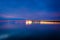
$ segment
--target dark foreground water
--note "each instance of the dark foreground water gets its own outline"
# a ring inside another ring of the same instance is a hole
[[[3,23],[5,22],[0,22],[0,40],[60,40],[60,25],[55,25],[51,24],[53,25],[48,24],[50,25],[46,24],[45,25],[43,24],[35,24],[27,25],[24,23],[17,23],[11,22],[7,22]]]

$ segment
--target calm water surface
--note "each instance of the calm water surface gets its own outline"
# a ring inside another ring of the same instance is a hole
[[[1,38],[0,39],[3,40],[39,40],[37,39],[42,40],[46,40],[44,39],[49,40],[51,40],[56,39],[56,40],[60,38],[60,25],[56,24],[58,25],[54,24],[56,25],[52,25],[48,24],[50,25],[46,24],[45,25],[43,24],[36,24],[26,25],[25,23],[21,23],[9,22],[1,22],[0,25],[1,23],[0,28],[0,37],[5,35],[6,36]],[[6,37],[7,34],[9,36]]]

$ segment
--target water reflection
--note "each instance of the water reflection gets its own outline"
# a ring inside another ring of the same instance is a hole
[[[59,24],[53,24],[53,25],[49,24],[48,25],[47,24],[39,24],[39,23],[38,24],[35,22],[35,24],[31,24],[32,23],[32,21],[28,21],[29,23],[27,23],[32,25],[27,25],[25,24],[26,21],[23,22],[23,21],[20,22],[20,21],[8,21],[8,22],[0,22],[1,25],[0,25],[0,35],[8,34],[8,37],[7,38],[5,38],[6,40],[12,40],[13,39],[15,40],[15,38],[18,38],[16,39],[17,40],[17,39],[21,39],[22,38],[23,39],[24,38],[24,39],[28,39],[29,37],[30,39],[34,39],[35,37],[36,39],[43,39],[44,38],[45,39],[45,38],[47,39],[53,36],[54,38],[60,37],[60,36],[57,35],[60,35],[59,33],[60,33],[60,25]],[[57,37],[56,37],[57,36]],[[4,38],[3,39],[4,39]]]

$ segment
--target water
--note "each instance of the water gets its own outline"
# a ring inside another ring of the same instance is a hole
[[[54,39],[58,40],[60,37],[60,25],[56,24],[58,25],[54,24],[56,25],[53,24],[51,25],[49,24],[50,25],[44,24],[46,25],[42,24],[36,24],[26,25],[25,23],[21,23],[17,22],[18,23],[12,22],[0,22],[1,26],[0,24],[0,39],[3,40],[54,40]]]

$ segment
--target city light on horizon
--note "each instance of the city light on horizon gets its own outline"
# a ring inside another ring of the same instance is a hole
[[[26,20],[26,25],[37,24],[60,24],[60,20],[58,23],[58,21],[50,20],[51,21],[47,20],[42,20],[38,21]]]
[[[26,20],[26,25],[28,25],[32,24],[32,21],[30,20]]]
[[[40,24],[60,24],[60,22],[51,22],[41,21]]]
[[[0,22],[10,22],[21,23],[25,23],[26,25],[37,24],[60,24],[60,21],[58,20],[0,20]]]

